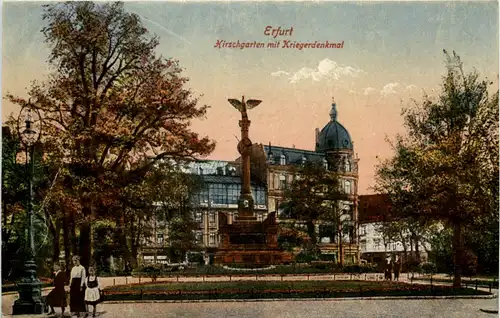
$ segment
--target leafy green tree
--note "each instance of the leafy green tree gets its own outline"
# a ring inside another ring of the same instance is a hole
[[[337,173],[327,170],[321,165],[311,163],[307,163],[293,172],[295,176],[293,181],[284,193],[284,202],[281,207],[286,215],[291,218],[305,223],[310,240],[304,242],[311,242],[311,248],[316,250],[318,241],[315,226],[316,221],[327,221],[339,225],[339,217],[341,212],[340,205],[340,201],[348,198],[341,190],[340,183]]]
[[[157,38],[149,35],[137,15],[124,12],[123,3],[66,2],[46,5],[43,17],[48,23],[42,31],[51,50],[49,61],[54,70],[47,82],[33,84],[28,93],[44,117],[44,141],[46,155],[52,164],[63,168],[62,176],[65,181],[65,190],[78,213],[73,215],[79,234],[79,252],[83,266],[89,265],[92,244],[91,225],[97,215],[105,216],[109,211],[116,211],[117,194],[125,188],[140,182],[156,162],[165,159],[175,159],[208,155],[214,149],[214,143],[207,138],[202,138],[190,130],[190,121],[204,116],[208,106],[197,107],[198,100],[184,85],[189,80],[181,75],[182,70],[177,61],[156,56]],[[23,98],[8,94],[7,98],[15,104],[24,105],[28,102]]]
[[[464,229],[479,217],[495,214],[498,210],[498,91],[490,97],[488,89],[489,84],[486,80],[480,81],[477,72],[464,73],[461,60],[454,52],[452,57],[445,52],[447,59],[447,72],[443,78],[442,91],[437,100],[424,95],[423,102],[405,111],[405,125],[408,131],[408,137],[398,137],[393,147],[395,152],[394,157],[382,163],[377,169],[377,189],[389,195],[392,204],[397,207],[398,212],[422,221],[440,220],[453,230],[454,274],[454,287],[460,287],[464,255]]]

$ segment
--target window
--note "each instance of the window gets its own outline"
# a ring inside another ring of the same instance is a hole
[[[280,157],[280,164],[282,165],[286,165],[286,157],[283,153]]]
[[[328,170],[328,162],[324,157],[323,159],[323,165],[324,169]]]
[[[351,172],[352,168],[351,166],[351,162],[349,158],[345,158],[344,165],[345,171],[347,172]]]
[[[209,222],[211,223],[215,223],[216,221],[216,217],[215,212],[210,212],[210,218]]]
[[[213,233],[211,233],[209,237],[210,237],[209,245],[210,243],[210,245],[214,245],[216,243],[215,240],[215,234]]]
[[[210,200],[212,203],[219,204],[227,204],[228,198],[227,191],[227,187],[225,184],[221,184],[215,183],[217,184],[209,184],[209,190]]]
[[[203,242],[203,236],[202,232],[196,232],[196,241],[198,244],[202,244]]]
[[[266,196],[265,189],[264,189],[260,187],[253,187],[252,190],[252,192],[255,202],[256,205],[266,205]]]
[[[227,187],[227,200],[228,204],[237,204],[240,195],[241,189],[241,185],[237,184],[229,184]]]
[[[364,225],[360,227],[360,236],[362,236],[366,234],[366,228]]]
[[[160,234],[157,234],[157,243],[159,244],[163,244],[164,242],[164,235],[162,233],[158,233]]]
[[[195,215],[195,221],[198,223],[202,223],[202,212],[196,212]]]
[[[280,175],[279,178],[279,189],[285,189],[287,188],[286,177],[285,175]]]
[[[199,203],[208,203],[209,199],[209,190],[207,187],[199,192]]]
[[[344,186],[344,190],[346,194],[351,194],[352,192],[351,185],[351,181],[345,181]]]
[[[305,165],[307,161],[307,158],[303,155],[301,159],[302,166],[303,165]]]
[[[274,165],[274,157],[272,153],[269,153],[268,156],[269,156],[268,159],[268,163],[272,165]]]

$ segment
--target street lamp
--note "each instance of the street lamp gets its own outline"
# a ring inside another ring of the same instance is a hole
[[[36,276],[35,250],[34,245],[33,216],[33,190],[32,183],[34,171],[34,152],[35,144],[39,141],[41,133],[41,118],[39,113],[33,106],[29,100],[26,105],[22,107],[18,119],[18,131],[21,143],[25,146],[26,152],[26,164],[28,175],[28,185],[27,220],[27,225],[28,231],[26,255],[24,266],[25,270],[24,276],[17,285],[19,295],[19,299],[14,302],[13,309],[13,315],[32,314],[42,314],[45,308],[41,295],[41,282]]]

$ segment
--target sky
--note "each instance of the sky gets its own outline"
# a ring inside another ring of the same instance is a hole
[[[200,99],[200,103],[211,106],[205,118],[193,122],[193,130],[217,141],[217,147],[208,159],[233,160],[238,157],[237,144],[239,112],[228,103],[227,98],[261,99],[263,103],[250,111],[250,137],[254,143],[259,143],[313,150],[315,145],[315,128],[322,128],[328,123],[332,97],[337,101],[338,120],[350,132],[355,152],[360,157],[359,176],[359,194],[373,193],[375,167],[380,160],[391,156],[392,151],[386,139],[405,133],[401,109],[412,105],[412,100],[421,101],[424,93],[435,97],[439,92],[441,79],[445,71],[443,48],[460,55],[467,71],[475,68],[481,76],[494,82],[494,91],[498,89],[499,55],[498,2],[264,2],[224,2],[204,3],[182,2],[126,2],[125,9],[138,15],[146,28],[161,39],[156,53],[167,58],[177,58],[190,80],[188,85]],[[42,10],[40,2],[3,2],[2,79],[2,96],[8,92],[26,97],[26,89],[32,80],[44,80],[50,71],[47,61],[50,50],[40,31],[46,24],[41,17]],[[283,48],[285,41],[343,43],[343,48]],[[265,48],[217,48],[217,40],[264,43]],[[292,33],[274,38],[264,33],[267,27],[293,29]],[[2,119],[19,109],[3,99],[2,104]],[[266,43],[280,41],[279,48],[268,48]]]

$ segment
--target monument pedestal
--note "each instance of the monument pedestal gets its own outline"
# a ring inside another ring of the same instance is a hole
[[[265,221],[261,222],[257,221],[253,215],[244,214],[231,224],[227,224],[227,218],[224,213],[220,213],[219,218],[220,223],[219,232],[222,238],[221,247],[215,255],[215,263],[228,265],[231,264],[246,264],[251,265],[255,264],[262,265],[285,264],[291,262],[293,258],[292,253],[285,252],[280,250],[277,243],[278,229],[275,216],[275,213],[270,213]]]

